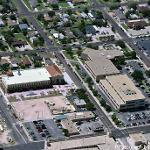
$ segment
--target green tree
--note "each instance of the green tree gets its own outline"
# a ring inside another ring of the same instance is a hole
[[[27,24],[28,24],[27,18],[25,17],[24,17],[20,20],[22,20],[22,23]]]
[[[150,70],[146,70],[145,72],[148,78],[150,78]]]
[[[68,129],[63,129],[64,135],[68,137],[69,136],[69,132]]]
[[[137,8],[137,2],[132,2],[129,4],[129,8],[133,8],[135,11]]]
[[[58,10],[59,8],[58,4],[51,4],[51,6],[53,9],[54,10]]]
[[[55,16],[55,12],[53,11],[49,11],[48,13],[49,17],[51,17]]]
[[[106,105],[106,110],[107,112],[111,112],[112,110],[110,106],[108,105]]]
[[[125,41],[119,40],[115,43],[122,48],[125,48],[126,46],[124,42]]]
[[[95,109],[94,104],[90,102],[87,102],[86,107],[86,109],[90,111],[94,111]]]
[[[106,107],[106,102],[103,98],[102,100],[100,100],[101,105],[104,107]]]
[[[16,20],[17,19],[15,15],[11,15],[10,18],[12,20]]]
[[[44,15],[42,14],[38,14],[37,19],[41,21],[44,19]]]
[[[130,75],[134,78],[133,79],[139,82],[141,82],[144,78],[142,71],[138,70],[136,70]]]

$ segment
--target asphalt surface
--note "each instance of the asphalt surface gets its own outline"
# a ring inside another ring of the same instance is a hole
[[[39,25],[37,21],[32,14],[26,7],[21,0],[16,0],[17,4],[20,9],[20,13],[24,14],[27,18],[30,24],[31,23],[41,35],[44,39],[47,47],[49,51],[56,52],[58,53],[55,53],[56,56],[65,67],[66,71],[70,76],[75,83],[75,84],[81,88],[85,88],[80,80],[67,63],[66,61],[61,55],[58,51],[61,49],[59,47],[55,47],[52,42],[48,37],[46,33],[44,32],[42,27]],[[150,126],[148,127],[135,127],[131,129],[123,129],[121,130],[115,127],[102,110],[93,99],[93,98],[89,92],[87,93],[97,109],[97,113],[100,118],[104,124],[109,130],[113,137],[114,136],[116,138],[125,137],[127,136],[129,132],[139,132],[142,130],[147,131],[147,130]],[[103,12],[104,16],[112,25],[115,29],[129,45],[130,47],[134,49],[147,66],[150,67],[150,60],[148,60],[146,56],[134,45],[134,41],[130,39],[113,19],[112,17],[108,15],[104,8],[104,5],[99,4],[96,0],[93,0],[93,8],[101,10]],[[14,135],[15,135],[17,140],[21,143],[23,143],[23,140],[19,141],[19,139],[22,139],[16,130],[13,126],[11,119],[9,112],[8,113],[7,108],[3,102],[0,106],[4,115],[7,120],[8,124],[14,128]],[[24,52],[27,53],[31,53],[30,51],[28,52]]]
[[[101,10],[104,16],[104,18],[108,20],[112,26],[120,35],[123,39],[132,49],[136,51],[137,54],[143,62],[144,62],[147,67],[150,67],[150,61],[143,53],[134,43],[136,40],[134,42],[134,39],[128,37],[127,35],[115,21],[107,12],[103,6],[102,8],[102,5],[95,0],[93,0],[93,6],[96,10],[97,9]]]
[[[16,0],[16,3],[20,9],[19,8],[20,12],[21,13],[25,14],[25,17],[26,15],[28,22],[29,20],[29,23],[33,25],[33,27],[39,32],[37,33],[41,33],[39,34],[44,38],[46,46],[52,50],[50,51],[56,51],[60,50],[58,49],[54,46],[52,42],[48,37],[46,33],[45,33],[43,29],[39,24],[32,14],[24,4],[22,1],[23,0]]]
[[[95,105],[96,109],[96,113],[103,123],[110,133],[112,133],[112,136],[116,137],[114,138],[124,137],[128,135],[126,132],[127,131],[122,131],[116,128],[112,122],[108,119],[108,117],[99,106],[95,101],[90,93],[87,90],[87,93],[92,103]],[[56,56],[65,67],[67,72],[72,79],[75,83],[76,84],[80,87],[86,89],[86,87],[84,87],[82,82],[73,71],[71,67],[70,67],[66,61],[60,53],[56,53]]]
[[[132,129],[130,128],[122,129],[116,128],[112,122],[108,119],[108,117],[99,106],[95,101],[90,93],[87,90],[87,93],[92,103],[95,105],[96,109],[96,113],[103,123],[105,127],[107,127],[108,130],[111,136],[113,136],[115,138],[122,138],[126,137],[131,133],[137,133],[142,131],[146,133],[148,130],[148,126],[134,127]],[[73,71],[71,67],[70,67],[66,61],[60,53],[56,53],[56,56],[65,67],[65,68],[67,72],[71,78],[75,83],[76,84],[80,87],[86,89],[86,86],[85,88],[82,82]],[[149,127],[150,129],[150,124]]]
[[[44,150],[45,148],[45,142],[43,141],[39,141],[37,142],[33,142],[26,144],[22,144],[9,147],[5,147],[4,150]]]
[[[128,133],[124,130],[116,129],[112,123],[104,113],[99,106],[98,107],[94,100],[92,100],[96,107],[98,112],[97,112],[98,114],[105,126],[109,127],[108,128],[111,132],[114,137],[123,137],[127,135]],[[16,1],[18,2],[18,6],[22,9],[20,10],[27,15],[27,18],[37,30],[42,36],[46,41],[48,47],[49,49],[52,45],[52,43],[45,33],[43,31],[42,27],[38,24],[36,20],[31,14],[22,2],[23,1],[17,0]],[[130,38],[126,35],[118,25],[107,13],[104,9],[104,5],[99,4],[96,0],[93,0],[94,4],[93,7],[96,9],[100,9],[103,13],[106,19],[110,21],[110,23],[114,26],[117,31],[123,38],[124,39],[126,39],[126,41],[131,47],[132,44],[135,49],[136,49],[135,45],[132,43]],[[66,71],[75,83],[75,84],[81,88],[84,88],[82,83],[75,73],[71,70],[70,66],[67,64],[66,60],[62,57],[61,53],[58,52],[54,54],[56,55],[56,56],[65,67]],[[144,56],[143,53],[140,53],[140,57],[145,58],[145,54]],[[148,61],[145,61],[150,65],[149,59]],[[92,98],[90,94],[89,93],[90,98]],[[147,60],[147,59],[148,58],[144,59]],[[130,44],[131,42],[131,45]]]

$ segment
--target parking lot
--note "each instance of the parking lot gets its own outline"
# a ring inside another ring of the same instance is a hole
[[[150,111],[141,111],[141,112],[123,113],[119,113],[118,116],[120,119],[124,124],[124,126],[129,127],[136,126],[140,126],[148,124],[150,124]]]
[[[128,60],[127,59],[126,64],[122,69],[122,73],[126,74],[130,74],[129,75],[135,71],[135,70],[144,71],[143,64],[138,60]]]
[[[128,74],[128,76],[132,78],[131,75],[133,72],[137,70],[142,72],[145,79],[143,79],[143,80],[140,84],[135,81],[134,81],[136,86],[142,91],[142,93],[145,97],[149,97],[150,95],[150,80],[146,75],[145,71],[144,66],[139,60],[128,60],[127,62],[126,60],[126,65],[123,67],[122,72],[124,74]]]
[[[58,128],[57,127],[57,126],[53,120],[52,119],[50,120],[41,120],[30,122],[28,122],[24,123],[25,128],[26,128],[32,140],[36,141],[38,140],[53,139],[60,139],[64,138],[64,137],[60,129]]]

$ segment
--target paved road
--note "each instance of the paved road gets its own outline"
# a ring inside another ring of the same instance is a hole
[[[27,8],[22,1],[23,0],[16,0],[16,2],[18,6],[20,9],[20,13],[26,14],[27,20],[30,21],[28,22],[32,24],[34,28],[39,32],[37,33],[40,33],[43,38],[44,38],[46,46],[52,50],[50,51],[56,51],[60,50],[56,47],[55,48],[52,42],[48,37],[46,33],[45,33],[43,29],[39,24],[32,14]]]
[[[44,9],[46,10],[32,11],[28,10],[28,12],[23,11],[25,12],[17,12],[17,15],[20,16],[24,15],[27,16],[33,16],[41,14],[48,13],[50,11],[54,11],[60,13],[67,12],[65,11],[72,9],[70,10],[75,11],[81,9],[76,7],[74,8],[67,8],[69,9],[65,8],[64,8],[60,10],[61,9],[57,10],[52,10]]]
[[[86,88],[83,84],[83,83],[77,76],[70,66],[66,61],[62,55],[60,54],[62,53],[57,53],[55,54],[56,56],[65,67],[67,72],[75,83],[76,84],[80,87],[86,89]],[[111,131],[112,129],[115,130],[115,128],[112,122],[111,122],[103,111],[95,101],[93,98],[93,97],[88,91],[87,93],[89,97],[92,101],[92,104],[93,102],[97,110],[97,113],[99,117],[107,128]]]
[[[116,138],[121,138],[126,137],[130,134],[128,133],[137,133],[143,131],[143,132],[146,131],[144,132],[148,131],[149,132],[148,130],[148,126],[136,127],[131,128],[123,129],[116,128],[112,122],[111,122],[103,111],[95,101],[89,92],[87,92],[88,95],[92,102],[95,106],[97,110],[96,111],[96,112],[103,123],[108,129],[110,133],[110,135],[111,135]],[[55,54],[56,56],[65,67],[67,72],[76,84],[80,87],[84,88],[85,90],[85,88],[82,82],[77,76],[70,66],[69,64],[68,66],[68,64],[64,58],[61,54],[62,53],[57,53]],[[149,127],[150,129],[150,124]]]
[[[14,54],[19,55],[27,55],[29,54],[38,52],[39,53],[47,51],[47,52],[50,51],[48,52],[53,52],[54,49],[54,52],[59,52],[59,48],[61,50],[71,47],[72,48],[76,48],[81,47],[86,45],[84,44],[77,44],[75,45],[66,45],[65,47],[65,45],[61,47],[57,46],[51,46],[50,44],[49,48],[40,48],[32,50],[20,51],[13,52],[7,51],[9,52],[4,51],[3,53],[1,50],[0,55],[1,57],[8,56],[13,56]],[[90,43],[90,42],[87,44],[91,44],[99,46],[99,45],[108,44],[112,44],[117,42],[116,40],[114,41],[100,42],[96,42],[92,43],[94,42]]]
[[[18,5],[21,9],[21,13],[26,14],[26,16],[29,22],[34,26],[44,39],[46,42],[47,47],[52,51],[55,51],[58,53],[55,53],[56,56],[65,67],[66,71],[70,76],[72,78],[76,85],[82,88],[85,88],[82,83],[81,81],[73,71],[67,63],[65,59],[62,57],[61,53],[58,52],[59,48],[54,49],[50,49],[55,46],[53,46],[51,41],[46,34],[45,32],[44,34],[43,28],[38,24],[36,20],[31,14],[22,2],[21,0],[16,0]],[[100,9],[103,13],[106,19],[110,21],[110,22],[117,31],[125,40],[132,48],[136,50],[137,54],[143,59],[146,65],[150,66],[150,61],[145,58],[145,55],[139,50],[137,48],[133,43],[130,38],[126,35],[118,25],[105,11],[103,7],[105,6],[100,4],[95,0],[93,0],[94,4],[93,7],[96,9]],[[97,112],[99,116],[105,125],[109,128],[113,136],[117,138],[120,137],[126,137],[130,131],[131,130],[122,130],[115,128],[113,124],[112,123],[101,109],[93,99],[90,93],[88,93],[89,97],[93,100],[92,101],[95,105],[97,109]],[[134,130],[136,131],[137,129],[133,128],[132,131]],[[140,130],[142,127],[139,128],[139,129]]]
[[[5,147],[4,150],[44,150],[45,148],[45,141],[40,141],[36,142],[31,142],[27,144],[22,144],[9,147]]]
[[[131,48],[135,50],[137,54],[145,64],[147,67],[150,67],[150,60],[145,56],[141,50],[139,50],[139,48],[133,43],[135,42],[134,39],[128,37],[127,35],[120,27],[115,21],[108,13],[102,5],[95,0],[93,0],[93,6],[96,10],[97,9],[101,10],[104,16],[104,18],[108,20],[112,26],[120,35],[123,39]]]
[[[9,128],[12,130],[13,137],[14,137],[17,143],[22,143],[20,144],[26,143],[28,142],[28,138],[20,126],[16,124],[16,121],[14,117],[10,111],[6,103],[5,104],[5,100],[4,97],[0,97],[0,113],[5,120],[8,127]]]

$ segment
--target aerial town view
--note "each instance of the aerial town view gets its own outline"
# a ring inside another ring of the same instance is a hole
[[[0,0],[0,150],[150,150],[150,0]]]

